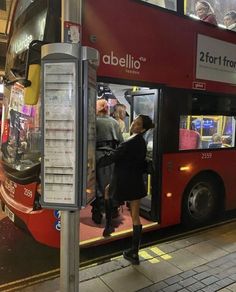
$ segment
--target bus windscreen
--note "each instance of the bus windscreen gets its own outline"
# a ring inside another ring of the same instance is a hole
[[[32,17],[30,14],[31,9],[25,11],[25,17],[19,18],[18,22],[14,23],[15,28],[12,37],[11,37],[6,60],[7,60],[6,65],[6,78],[11,80],[13,78],[20,77],[24,77],[25,71],[26,69],[27,51],[31,42],[35,40],[43,41],[44,37],[45,29],[47,12],[47,8],[43,5],[39,10],[36,16]],[[38,63],[40,60],[40,55],[39,58]]]

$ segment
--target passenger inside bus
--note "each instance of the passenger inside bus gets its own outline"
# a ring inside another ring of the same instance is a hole
[[[195,8],[197,16],[203,21],[209,23],[216,25],[217,25],[216,17],[214,13],[214,11],[212,7],[209,2],[205,1],[197,1]]]
[[[230,13],[232,12],[236,12],[235,0],[220,1],[210,0],[205,1],[191,0],[186,0],[185,13],[191,17],[195,19],[200,19],[206,22],[211,23],[213,23],[207,19],[206,20],[202,19],[198,13],[202,12],[201,11],[197,11],[196,8],[196,4],[200,2],[209,3],[212,8],[214,17],[217,21],[217,25],[214,20],[213,24],[222,27],[235,31],[234,26],[232,28],[228,28],[228,25],[235,23],[235,20],[231,19],[231,16],[233,19],[233,14]],[[233,21],[232,22],[231,24],[227,24],[228,20],[229,22]],[[207,16],[209,15],[205,14],[207,18]],[[226,23],[225,20],[225,16],[226,18]]]
[[[227,29],[231,30],[236,32],[236,11],[230,11],[226,13],[224,17],[224,23]]]
[[[122,134],[126,132],[127,132],[126,127],[125,121],[126,115],[126,106],[123,104],[117,103],[114,107],[114,111],[112,115],[114,119],[116,119],[119,124]]]
[[[232,147],[232,137],[230,136],[226,136],[228,137],[223,137],[222,140],[222,147],[227,148],[228,147]]]
[[[222,138],[220,134],[216,133],[212,135],[212,141],[209,145],[208,147],[211,148],[221,148],[222,146]]]
[[[108,106],[108,102],[104,99],[98,99],[97,102],[97,109],[96,132],[96,154],[97,158],[101,156],[108,151],[111,151],[117,147],[119,143],[123,142],[123,138],[119,126],[118,122],[113,118],[109,116],[108,112],[109,110]],[[96,171],[96,199],[92,203],[92,219],[96,224],[100,224],[102,219],[102,214],[104,211],[104,206],[107,219],[110,217],[110,213],[113,208],[113,217],[114,213],[118,213],[118,203],[111,199],[104,201],[105,187],[110,183],[110,179],[113,167],[113,165],[109,165],[102,168],[98,168]]]

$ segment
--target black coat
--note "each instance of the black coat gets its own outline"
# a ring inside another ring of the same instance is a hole
[[[143,175],[146,165],[146,144],[142,134],[137,134],[137,135],[120,144],[117,149],[110,153],[108,153],[103,157],[99,159],[98,166],[100,167],[114,163],[114,167],[113,171],[109,190],[110,196],[119,201],[129,201],[138,199],[142,198],[146,196],[146,189],[144,184]]]

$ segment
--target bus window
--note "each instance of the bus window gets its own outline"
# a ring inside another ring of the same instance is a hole
[[[3,155],[3,160],[10,166],[14,169],[19,170],[24,170],[29,168],[40,162],[40,145],[41,133],[39,125],[39,105],[35,106],[28,106],[23,104],[23,88],[19,87],[19,85],[15,85],[12,89],[11,94],[11,102],[9,106],[7,115],[8,119],[3,122],[9,121],[9,132],[7,136],[6,134],[6,139],[2,139],[2,143],[1,147]]]
[[[217,24],[222,27],[223,26],[224,28],[224,18],[227,13],[232,10],[235,10],[236,8],[235,4],[235,0],[220,1],[210,0],[204,1],[208,3],[209,3],[212,8],[212,9],[217,21]],[[185,13],[190,16],[194,18],[199,19],[199,16],[197,15],[196,6],[196,0],[186,0],[186,9]],[[205,20],[203,19],[202,19],[203,21]]]
[[[130,91],[129,93],[131,105],[131,121],[140,114],[149,116],[155,124],[155,128],[149,130],[143,134],[147,147],[147,152],[146,156],[147,164],[147,173],[144,174],[144,179],[146,187],[147,192],[147,196],[141,200],[141,204],[140,206],[141,212],[145,217],[149,218],[150,214],[155,213],[156,203],[156,198],[154,190],[155,186],[154,185],[154,170],[153,166],[155,165],[156,158],[154,153],[155,153],[156,146],[154,146],[155,134],[157,129],[155,121],[156,117],[156,112],[157,108],[155,108],[157,104],[158,94],[157,90],[154,90],[146,88],[138,88],[138,91]]]
[[[134,99],[134,119],[137,115],[141,114],[150,116],[150,117],[153,121],[154,115],[154,95],[152,94],[147,94],[143,95],[136,95]]]
[[[212,115],[209,116],[205,115],[197,116],[191,115],[186,116],[180,116],[179,142],[179,150],[186,150],[216,148],[235,147],[235,139],[234,135],[235,131],[235,118],[230,116],[226,116]]]
[[[141,1],[145,2],[158,6],[171,10],[176,11],[177,9],[177,0],[143,0]]]
[[[236,33],[236,11],[230,10],[232,11],[227,12],[224,17],[224,24],[228,30],[235,31]]]
[[[133,100],[133,117],[134,119],[137,115],[141,114],[149,116],[153,121],[154,119],[154,111],[155,95],[151,92],[147,91],[145,94],[145,90],[141,92],[143,93],[141,94],[135,95],[134,99]],[[151,129],[145,133],[144,137],[147,144],[147,158],[151,160],[152,160],[153,150],[153,129]]]

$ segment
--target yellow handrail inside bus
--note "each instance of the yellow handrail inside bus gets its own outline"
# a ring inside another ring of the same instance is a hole
[[[147,183],[147,195],[151,195],[151,176],[152,175],[148,174]]]
[[[28,78],[27,78],[31,83],[31,85],[30,86],[25,88],[24,91],[24,103],[27,105],[36,105],[38,101],[39,96],[40,84],[40,65],[38,64],[31,64],[30,66],[29,64]]]
[[[223,137],[224,133],[226,124],[226,117],[224,116],[222,118],[223,120],[222,125],[222,129],[221,134]]]
[[[187,116],[187,129],[191,129],[190,120],[191,116]]]

